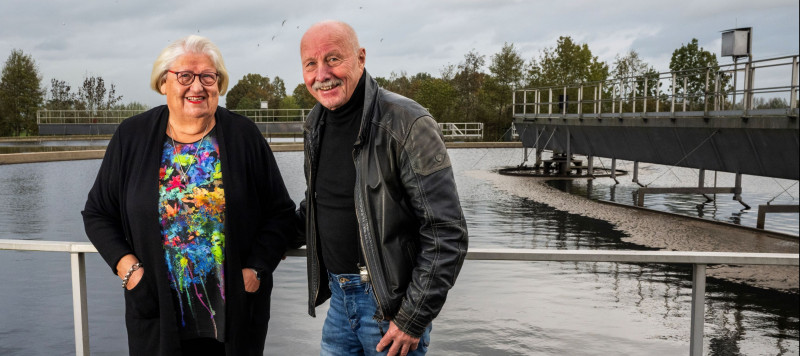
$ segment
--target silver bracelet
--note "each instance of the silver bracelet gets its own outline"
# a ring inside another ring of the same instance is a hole
[[[125,275],[122,281],[122,286],[125,290],[126,289],[129,279],[133,272],[141,268],[142,266],[141,262],[137,262],[131,266]]]

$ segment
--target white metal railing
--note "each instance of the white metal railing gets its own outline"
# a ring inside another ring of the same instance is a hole
[[[648,251],[567,250],[519,249],[473,249],[468,250],[466,259],[490,261],[549,261],[572,262],[609,262],[675,264],[693,264],[690,346],[690,355],[699,356],[703,354],[703,346],[706,270],[706,266],[712,264],[753,265],[779,265],[800,266],[800,257],[796,254],[712,252]],[[0,250],[66,252],[71,254],[71,268],[76,355],[90,355],[89,342],[85,258],[85,254],[98,252],[90,242],[76,242],[0,239]],[[305,249],[287,251],[287,256],[305,257]]]
[[[693,112],[736,110],[747,113],[753,110],[783,110],[790,114],[798,108],[798,55],[794,55],[711,67],[670,72],[652,73],[640,76],[608,79],[604,81],[579,83],[567,85],[516,90],[513,94],[513,114],[525,116],[556,115],[578,115],[627,114]],[[762,82],[756,81],[757,77],[768,78]],[[772,103],[768,100],[778,100]]]
[[[141,113],[147,110],[97,110],[93,111],[87,110],[49,110],[43,109],[37,111],[37,124],[118,124],[130,117]],[[233,112],[238,113],[251,119],[255,122],[303,122],[311,109],[254,109],[250,110],[230,110]]]
[[[483,123],[477,122],[469,122],[467,123],[438,123],[438,124],[443,136],[447,139],[466,139],[471,138],[483,140]]]
[[[252,110],[231,110],[234,112],[247,117],[258,123],[265,122],[304,122],[311,109],[256,109]]]

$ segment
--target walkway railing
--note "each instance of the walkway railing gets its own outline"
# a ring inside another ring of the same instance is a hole
[[[130,117],[143,112],[147,110],[97,110],[93,111],[87,110],[37,110],[37,124],[118,124]],[[232,110],[233,112],[238,113],[247,117],[258,123],[267,122],[303,122],[311,109],[254,109],[252,110]]]
[[[438,123],[439,126],[445,139],[472,139],[483,140],[483,123],[477,122],[470,122],[468,123]]]
[[[798,55],[794,55],[719,66],[670,72],[652,73],[634,77],[615,78],[603,81],[580,83],[569,85],[517,90],[513,95],[513,116],[533,117],[540,116],[603,116],[609,114],[620,116],[648,113],[654,116],[682,116],[675,113],[699,112],[707,117],[710,111],[743,111],[744,117],[756,110],[783,112],[790,116],[797,116],[798,100]]]
[[[497,261],[549,261],[572,262],[614,262],[633,263],[692,264],[693,270],[690,345],[690,355],[695,356],[703,355],[703,344],[706,272],[706,266],[716,264],[749,265],[779,265],[800,266],[800,257],[796,254],[713,252],[641,251],[573,250],[509,249],[470,249],[466,258],[470,260]],[[71,253],[71,267],[76,355],[90,355],[89,340],[85,258],[85,253],[97,253],[93,245],[87,242],[37,241],[0,239],[0,250],[63,252]],[[305,249],[288,251],[287,256],[305,257]]]

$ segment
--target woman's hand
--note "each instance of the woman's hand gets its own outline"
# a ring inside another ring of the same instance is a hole
[[[139,262],[138,258],[137,258],[132,254],[127,254],[121,258],[116,267],[117,274],[122,281],[127,273],[133,265]],[[126,285],[126,289],[129,290],[133,289],[140,281],[143,275],[143,268],[141,267],[134,271],[130,276]]]
[[[245,287],[245,291],[249,293],[255,293],[260,286],[260,281],[257,277],[255,270],[251,268],[243,268],[242,270]]]

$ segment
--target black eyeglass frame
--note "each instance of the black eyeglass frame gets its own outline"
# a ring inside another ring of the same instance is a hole
[[[196,73],[189,71],[176,71],[168,70],[168,72],[176,75],[176,79],[178,83],[185,86],[189,86],[193,84],[196,78],[199,77],[201,85],[206,86],[212,86],[216,84],[219,79],[220,74],[216,72],[208,72]],[[209,83],[203,83],[203,75],[209,75],[213,73],[213,82]],[[191,74],[191,78],[189,82],[185,83],[181,82],[181,74]]]

